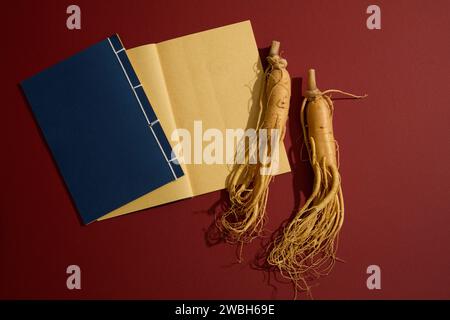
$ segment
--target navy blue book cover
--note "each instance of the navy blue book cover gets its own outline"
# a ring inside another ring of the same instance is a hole
[[[22,82],[21,85],[33,112],[84,223],[89,223],[145,194],[182,176],[183,172],[181,168],[171,156],[171,147],[129,61],[120,39],[116,35],[106,39]]]

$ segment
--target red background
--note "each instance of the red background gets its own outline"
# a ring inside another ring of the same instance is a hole
[[[118,32],[127,48],[171,38],[248,19],[252,21],[258,47],[267,47],[274,38],[280,41],[293,79],[292,110],[285,142],[294,172],[277,177],[270,187],[267,228],[274,229],[302,203],[312,187],[312,175],[308,162],[300,161],[301,138],[299,123],[302,78],[310,67],[316,68],[319,88],[337,88],[357,93],[369,93],[369,98],[360,101],[344,100],[336,102],[335,133],[341,152],[341,169],[346,206],[346,216],[338,253],[346,262],[337,264],[330,276],[323,278],[313,292],[315,299],[450,298],[450,279],[449,130],[450,109],[449,86],[449,67],[450,45],[448,40],[450,1],[223,1],[163,1],[76,1],[82,12],[82,30],[70,32],[66,27],[68,1],[18,1],[2,6],[2,69],[1,139],[0,298],[161,298],[292,299],[291,285],[273,280],[269,286],[265,272],[254,269],[249,265],[260,248],[259,240],[244,249],[244,264],[235,264],[235,247],[223,244],[207,246],[204,233],[214,218],[206,212],[221,199],[221,192],[217,192],[83,227],[17,83],[22,80],[90,45]],[[82,290],[69,291],[66,287],[66,266],[78,264],[82,271]],[[366,29],[366,8],[371,4],[379,4],[382,12],[382,30]],[[368,290],[366,286],[366,268],[372,264],[381,266],[382,290]]]

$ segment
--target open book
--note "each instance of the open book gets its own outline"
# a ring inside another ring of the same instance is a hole
[[[250,21],[247,21],[174,39],[156,44],[151,44],[127,50],[128,57],[149,99],[167,137],[173,148],[178,142],[172,133],[176,129],[185,128],[191,133],[192,143],[200,143],[205,147],[210,142],[198,140],[194,133],[195,121],[201,121],[203,131],[212,128],[218,129],[226,137],[225,129],[238,129],[255,128],[261,112],[260,96],[263,85],[264,75]],[[208,164],[203,163],[182,164],[185,175],[117,209],[100,219],[105,219],[162,204],[207,193],[225,188],[225,181],[231,170],[231,164]],[[285,149],[281,143],[278,174],[290,171]]]

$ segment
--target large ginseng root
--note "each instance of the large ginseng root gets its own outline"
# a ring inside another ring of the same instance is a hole
[[[315,70],[308,70],[307,88],[301,109],[301,123],[311,165],[314,172],[314,181],[312,193],[302,208],[276,239],[268,258],[269,264],[277,267],[283,276],[293,281],[296,294],[298,290],[309,291],[311,281],[318,279],[320,276],[328,274],[334,265],[338,234],[343,223],[344,215],[344,205],[340,174],[338,170],[338,160],[332,122],[334,106],[329,94],[335,92],[356,98],[360,97],[337,90],[329,90],[322,92],[316,87]]]
[[[271,47],[270,54],[267,58],[268,68],[265,73],[265,85],[263,95],[263,111],[262,120],[257,128],[258,136],[257,141],[250,142],[251,146],[243,151],[242,161],[237,160],[227,180],[227,186],[230,204],[228,209],[216,223],[228,242],[242,244],[250,241],[261,233],[263,225],[270,183],[277,166],[273,164],[276,159],[272,156],[278,153],[279,144],[284,139],[289,108],[291,89],[291,80],[287,69],[287,61],[279,56],[279,42],[274,41]],[[256,143],[259,148],[254,148]]]

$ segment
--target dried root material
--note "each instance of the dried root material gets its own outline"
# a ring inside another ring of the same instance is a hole
[[[295,294],[299,291],[310,291],[310,284],[319,277],[329,274],[336,260],[336,251],[338,235],[344,221],[344,203],[340,177],[338,169],[337,145],[333,135],[332,119],[334,107],[329,93],[335,92],[357,98],[363,98],[337,90],[328,90],[322,93],[316,87],[314,70],[309,70],[307,90],[301,108],[301,123],[311,165],[314,172],[314,183],[312,193],[304,205],[291,222],[284,228],[283,233],[276,238],[268,258],[269,264],[277,267],[284,277],[291,280],[295,287]]]
[[[252,141],[260,147],[256,149],[254,144],[245,150],[244,161],[234,166],[227,180],[227,187],[230,205],[228,209],[217,222],[218,227],[223,233],[227,241],[240,244],[249,242],[261,233],[263,228],[270,181],[274,178],[269,168],[273,168],[273,157],[269,157],[278,148],[284,137],[289,109],[291,86],[290,76],[286,69],[287,61],[279,56],[279,43],[273,41],[270,54],[267,58],[269,66],[265,73],[265,85],[263,103],[264,107],[262,121],[258,126],[257,130],[266,129],[264,143],[258,134],[258,141]],[[259,150],[259,155],[264,154],[263,159],[259,158],[255,161],[250,161],[255,155],[256,150]],[[264,174],[263,169],[269,169]],[[270,129],[279,129],[274,132]],[[259,148],[264,148],[262,153]]]

